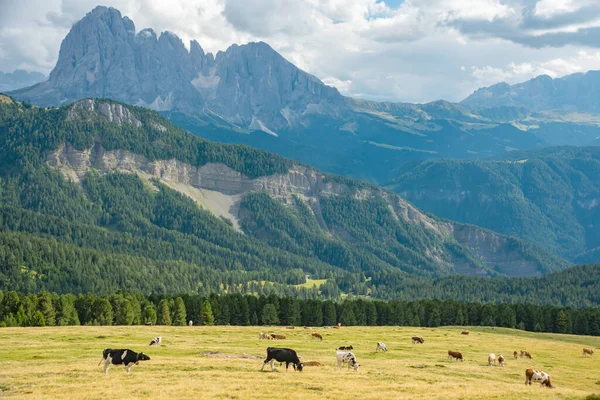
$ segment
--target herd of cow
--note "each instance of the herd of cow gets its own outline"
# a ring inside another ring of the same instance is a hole
[[[124,366],[128,373],[134,365],[138,365],[140,361],[146,361],[151,359],[144,352],[138,353],[128,349],[117,349],[105,348],[103,352],[102,359],[98,365],[104,362],[104,371],[106,375],[111,364]],[[263,363],[261,370],[269,363],[272,371],[275,371],[274,362],[286,363],[286,373],[291,363],[295,371],[302,371],[304,366],[323,366],[322,363],[314,361],[302,362],[295,350],[288,348],[267,347],[267,356]],[[359,364],[354,353],[352,344],[347,346],[341,346],[336,349],[336,358],[338,370],[347,364],[348,368],[352,367],[354,371],[358,372]],[[543,371],[529,368],[525,372],[525,383],[530,385],[534,382],[538,382],[543,386],[552,388],[550,375]],[[491,353],[488,357],[488,366],[495,366],[497,361],[500,366],[504,366],[505,360],[502,355]],[[284,340],[287,336],[273,333],[267,335],[261,332],[258,338],[262,340]],[[448,350],[448,360],[464,361],[462,353],[456,351]],[[514,350],[513,355],[514,359],[523,358],[533,359],[532,355],[527,351],[521,349],[520,353]],[[384,342],[377,342],[375,352],[387,352],[387,348]],[[422,336],[412,336],[412,344],[424,344],[425,340]],[[162,339],[159,335],[151,340],[150,346],[162,344]],[[591,348],[583,348],[583,356],[593,356],[595,350]],[[318,339],[322,341],[324,336],[314,331],[311,335],[311,340]],[[461,334],[468,335],[470,331],[462,331]],[[332,328],[340,328],[339,324]]]

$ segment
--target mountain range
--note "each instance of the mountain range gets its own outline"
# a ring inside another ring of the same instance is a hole
[[[401,287],[417,280],[460,274],[483,276],[538,276],[567,267],[568,263],[534,245],[470,225],[464,225],[426,215],[395,194],[362,182],[327,174],[279,156],[244,146],[212,143],[177,128],[152,111],[108,100],[85,99],[59,108],[32,107],[2,95],[0,105],[0,193],[0,254],[12,254],[0,272],[4,286],[29,291],[44,289],[65,292],[110,292],[119,289],[164,292],[223,290],[224,281],[233,286],[265,281],[284,286],[303,283],[306,275],[330,281],[329,294],[344,292],[396,298]]]
[[[177,125],[208,139],[228,143],[248,144],[312,165],[324,171],[362,179],[374,183],[385,183],[399,174],[406,163],[431,158],[454,158],[471,159],[500,155],[508,151],[534,149],[552,145],[594,145],[600,133],[597,120],[587,115],[572,116],[561,112],[542,112],[520,106],[490,103],[489,107],[472,107],[477,100],[467,100],[460,104],[438,101],[425,104],[385,103],[354,99],[342,96],[337,90],[291,64],[264,42],[233,46],[216,54],[206,53],[196,41],[191,41],[188,50],[177,36],[169,32],[158,34],[151,29],[136,30],[134,23],[115,9],[98,6],[74,25],[61,44],[59,58],[47,81],[10,93],[17,99],[45,106],[56,106],[90,97],[110,98],[159,111]]]
[[[389,298],[400,296],[399,289],[421,296],[425,291],[451,297],[457,273],[482,277],[533,277],[563,269],[569,262],[596,262],[600,256],[600,240],[594,232],[597,214],[596,148],[552,148],[566,144],[584,146],[598,144],[600,121],[594,107],[595,71],[557,79],[539,77],[517,85],[500,84],[480,89],[459,104],[441,100],[425,104],[378,102],[349,98],[285,60],[265,42],[234,45],[214,55],[205,52],[195,40],[187,46],[172,32],[137,31],[133,22],[115,9],[98,6],[75,24],[61,44],[59,59],[47,80],[0,97],[0,157],[0,206],[4,251],[22,255],[1,276],[5,283],[30,291],[40,290],[109,292],[120,289],[165,292],[199,290],[227,291],[252,282],[271,282],[281,291],[303,282],[307,275],[328,280],[327,295],[343,292]],[[460,281],[463,295],[482,282]],[[99,256],[103,261],[92,272],[85,265]],[[100,277],[115,272],[119,282],[109,284]],[[23,247],[38,249],[29,260]],[[73,262],[59,257],[66,252],[73,255]]]
[[[18,69],[11,73],[5,73],[0,71],[0,92],[5,92],[27,87],[46,80],[48,78],[41,73],[37,72],[31,72],[20,69]]]

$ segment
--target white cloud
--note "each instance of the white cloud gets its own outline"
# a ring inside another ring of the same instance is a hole
[[[543,40],[537,47],[546,46],[558,35],[579,35],[585,29],[600,27],[600,3],[595,0],[516,0],[406,0],[392,7],[378,0],[104,0],[104,5],[115,7],[135,22],[137,30],[152,28],[156,31],[170,30],[180,36],[186,43],[195,38],[205,50],[213,52],[226,49],[230,44],[259,40],[266,41],[291,62],[338,88],[346,95],[398,101],[428,101],[438,99],[459,100],[481,85],[526,79],[542,72],[555,76],[600,67],[600,60],[596,51],[561,36],[552,47],[533,48],[530,41]],[[18,2],[0,0],[0,71],[22,68],[48,73],[55,63],[61,41],[71,25],[96,6],[97,0],[25,0]]]
[[[493,67],[488,65],[480,67],[475,66],[471,67],[471,72],[473,77],[480,85],[485,86],[500,82],[515,83],[530,79],[539,75],[548,75],[553,78],[579,72],[585,72],[591,69],[597,69],[600,65],[600,52],[579,51],[576,55],[566,58],[556,58],[543,61],[534,62],[510,63],[503,67]]]

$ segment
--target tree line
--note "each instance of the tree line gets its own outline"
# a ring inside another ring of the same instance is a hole
[[[76,295],[45,292],[26,294],[14,291],[0,292],[0,327],[29,326],[106,325],[132,325],[149,324],[182,326],[191,321],[196,325],[236,325],[240,326],[259,325],[330,326],[340,323],[346,326],[402,326],[425,327],[452,326],[493,326],[522,329],[528,331],[600,336],[600,308],[574,309],[566,307],[540,306],[529,304],[498,304],[475,302],[459,302],[454,300],[384,301],[358,298],[339,301],[310,299],[305,300],[289,297],[244,295],[240,294],[218,295],[188,295],[174,296],[119,293],[102,296],[89,293]]]

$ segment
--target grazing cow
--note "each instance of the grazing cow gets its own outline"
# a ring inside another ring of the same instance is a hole
[[[336,349],[339,351],[344,351],[353,350],[353,346],[351,345],[347,346],[341,346]]]
[[[423,344],[424,342],[424,338],[422,336],[418,337],[419,336],[413,336],[412,338],[412,342],[413,344],[418,343]]]
[[[259,340],[272,340],[272,338],[270,334],[266,334],[261,332],[259,334]]]
[[[281,334],[279,334],[271,333],[270,335],[273,341],[274,340],[282,340],[286,339],[286,336]]]
[[[323,336],[319,333],[315,332],[311,334],[311,341],[315,339],[316,338],[321,340],[321,341],[323,340]]]
[[[162,343],[162,337],[158,336],[160,337],[154,337],[149,344],[149,346],[156,345],[160,346]]]
[[[337,365],[338,369],[342,368],[343,364],[348,364],[348,369],[352,366],[355,372],[358,372],[359,366],[355,356],[352,352],[349,352],[337,351],[336,354]]]
[[[448,359],[450,360],[454,359],[459,360],[462,362],[464,361],[463,358],[462,354],[459,352],[448,350]]]
[[[135,365],[139,364],[139,361],[147,361],[151,358],[143,353],[137,353],[131,350],[127,349],[113,349],[107,348],[103,350],[103,355],[102,359],[98,365],[104,362],[104,370],[105,374],[108,374],[108,370],[111,364],[119,365],[123,364],[128,374],[135,363]]]
[[[587,355],[593,356],[595,350],[591,348],[583,348],[583,356],[585,357]]]
[[[286,326],[286,329],[295,329],[295,327],[293,326]]]
[[[531,385],[533,380],[535,382],[540,382],[542,386],[546,386],[552,389],[552,386],[549,375],[543,371],[540,371],[532,369],[528,369],[524,372],[526,377],[525,384]]]
[[[494,353],[490,353],[488,357],[488,360],[489,366],[495,365],[496,363],[496,355]]]
[[[530,359],[532,359],[532,355],[527,351],[521,350],[520,355],[522,357],[526,357]]]
[[[148,326],[152,326],[154,324],[150,321],[148,321],[144,323],[146,324],[144,325]]]
[[[515,360],[518,359],[518,352],[516,351],[514,351],[513,355]]]
[[[387,348],[385,344],[386,343],[381,342],[377,342],[376,351],[377,352],[381,350],[383,352],[387,352]]]
[[[463,335],[469,335],[469,331],[468,330],[464,330],[460,333]]]
[[[504,358],[500,353],[497,357],[498,362],[500,366],[504,366],[504,362],[505,360]]]
[[[341,327],[339,325],[335,325],[331,327],[334,329],[338,329]]]
[[[303,367],[303,363],[301,363],[299,358],[294,350],[287,348],[277,348],[267,347],[267,356],[262,366],[261,371],[262,371],[267,363],[270,363],[272,371],[275,371],[274,365],[274,361],[277,361],[281,363],[286,362],[286,372],[287,372],[290,362],[293,366],[294,370],[302,371]]]
[[[302,363],[304,364],[302,365],[307,366],[324,366],[324,364],[316,361],[307,361]]]

